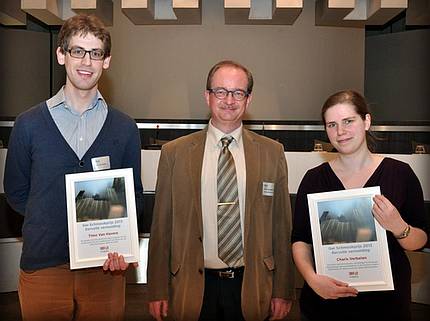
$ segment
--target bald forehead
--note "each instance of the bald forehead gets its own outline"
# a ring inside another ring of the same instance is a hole
[[[231,81],[238,82],[246,88],[248,84],[248,80],[246,72],[244,71],[240,68],[233,66],[228,65],[220,67],[213,75],[212,80],[212,86],[217,86],[217,82],[224,81]]]
[[[237,74],[241,74],[246,78],[247,76],[245,71],[240,68],[237,67],[232,65],[226,65],[222,66],[217,70],[215,72],[213,76],[214,76],[220,73],[228,73]]]

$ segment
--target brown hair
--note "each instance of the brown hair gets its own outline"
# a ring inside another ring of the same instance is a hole
[[[239,69],[240,69],[246,73],[248,81],[247,88],[247,90],[248,94],[252,92],[253,86],[253,77],[251,72],[244,66],[234,61],[229,60],[226,60],[219,62],[211,68],[208,74],[207,79],[206,88],[207,90],[211,89],[213,76],[216,72],[217,71],[223,67],[227,66],[232,67]]]
[[[57,45],[60,47],[63,53],[69,49],[69,42],[72,37],[77,35],[81,36],[85,36],[89,33],[93,35],[97,38],[103,42],[103,49],[105,52],[105,57],[110,56],[111,48],[111,39],[110,34],[100,19],[93,15],[83,14],[78,14],[68,19],[63,25],[59,33]]]
[[[321,117],[325,127],[326,124],[325,115],[328,109],[338,104],[348,104],[352,106],[357,114],[364,120],[366,119],[366,115],[371,114],[369,108],[368,104],[365,98],[359,93],[353,90],[343,90],[331,95],[325,102],[321,110]],[[375,149],[377,137],[369,130],[366,133],[366,140],[368,148],[372,151]]]

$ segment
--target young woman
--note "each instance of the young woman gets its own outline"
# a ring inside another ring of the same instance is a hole
[[[336,93],[329,97],[322,108],[321,114],[329,140],[338,152],[338,157],[308,171],[301,182],[297,195],[294,217],[292,240],[294,262],[305,280],[300,299],[300,306],[303,320],[410,320],[411,278],[411,269],[405,250],[415,250],[424,246],[428,240],[425,230],[425,214],[422,188],[418,179],[408,164],[390,158],[372,154],[369,148],[371,137],[369,133],[371,118],[365,98],[354,91],[348,90]],[[313,262],[312,238],[307,200],[307,194],[365,187],[380,186],[381,194],[374,197],[373,215],[382,227],[386,230],[394,285],[394,291],[359,292],[345,283],[323,275],[316,274]]]

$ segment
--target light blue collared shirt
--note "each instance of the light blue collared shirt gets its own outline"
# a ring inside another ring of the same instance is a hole
[[[106,102],[98,90],[97,93],[93,101],[82,114],[77,113],[71,106],[67,105],[64,92],[64,85],[56,95],[46,101],[50,113],[61,134],[79,158],[82,159],[82,158],[93,143],[98,135],[106,119],[108,111],[108,108]]]

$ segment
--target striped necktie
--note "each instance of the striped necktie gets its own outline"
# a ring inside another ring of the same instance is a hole
[[[241,259],[243,254],[241,226],[236,172],[234,160],[231,153],[228,148],[233,139],[232,135],[221,138],[222,148],[218,161],[217,187],[218,199],[217,217],[218,227],[218,257],[229,266],[233,267],[237,261]]]

